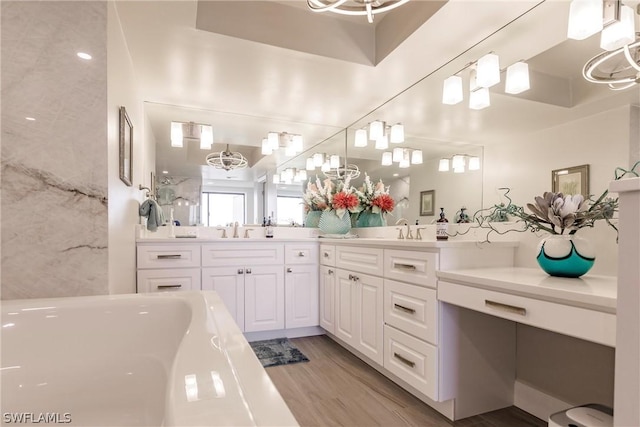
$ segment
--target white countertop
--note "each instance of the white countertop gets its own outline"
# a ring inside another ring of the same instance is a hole
[[[350,239],[344,238],[318,238],[317,240],[321,243],[337,244],[357,246],[382,247],[413,248],[453,248],[474,247],[514,247],[518,246],[518,242],[514,241],[503,241],[488,243],[482,243],[470,240],[458,240],[452,239],[444,241],[430,240],[400,239],[378,238],[354,238]]]
[[[207,237],[185,238],[175,237],[177,238],[162,237],[156,238],[153,237],[149,238],[137,238],[135,243],[148,243],[152,244],[157,243],[174,243],[178,244],[199,243],[229,243],[233,244],[244,243],[276,243],[299,242],[304,242],[311,243],[318,242],[319,239],[315,238],[217,238]]]
[[[579,278],[564,278],[550,276],[540,269],[534,268],[506,267],[508,268],[488,268],[466,269],[447,271],[438,271],[437,275],[440,280],[449,281],[475,287],[499,291],[516,295],[521,295],[563,304],[589,308],[610,313],[616,313],[617,293],[617,276],[585,275]]]

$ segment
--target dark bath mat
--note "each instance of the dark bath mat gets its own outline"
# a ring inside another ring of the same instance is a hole
[[[287,338],[280,338],[276,339],[252,342],[250,344],[254,352],[264,367],[268,367],[301,362],[309,362],[308,358],[294,346],[291,343]]]

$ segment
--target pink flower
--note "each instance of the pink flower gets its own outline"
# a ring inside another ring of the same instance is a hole
[[[383,212],[389,212],[393,210],[395,205],[393,198],[387,194],[383,194],[371,200],[372,205],[377,207]]]
[[[332,207],[335,209],[351,209],[356,207],[359,203],[358,199],[356,195],[352,193],[339,192],[334,195],[332,203]]]

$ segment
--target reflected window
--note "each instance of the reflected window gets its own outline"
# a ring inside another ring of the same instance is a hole
[[[243,225],[245,222],[245,194],[241,193],[228,193],[202,192],[202,222],[204,226],[222,226],[236,222]]]
[[[303,200],[301,197],[283,196],[277,196],[277,224],[289,225],[294,222],[299,225],[303,225],[304,215],[304,209]]]

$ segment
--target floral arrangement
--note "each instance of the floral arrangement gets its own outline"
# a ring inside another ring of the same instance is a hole
[[[541,196],[535,197],[535,203],[528,203],[527,207],[530,212],[526,212],[524,208],[514,204],[508,195],[510,188],[499,188],[505,192],[504,196],[508,201],[507,206],[503,203],[478,212],[474,216],[474,220],[480,227],[489,228],[491,232],[503,234],[509,231],[524,231],[529,230],[533,232],[545,231],[551,234],[564,234],[573,235],[580,229],[586,227],[593,227],[598,220],[603,220],[618,232],[616,226],[610,221],[618,209],[618,199],[607,197],[608,189],[597,199],[590,198],[586,199],[581,195],[565,195],[559,192],[546,192]],[[490,222],[496,218],[510,218],[515,216],[516,220],[524,225],[522,230],[509,230],[502,232],[498,231]]]
[[[387,213],[393,211],[395,205],[395,201],[389,194],[389,186],[385,187],[381,180],[374,185],[371,181],[369,176],[365,174],[364,182],[362,187],[355,191],[359,200],[362,210],[370,209],[372,213]]]
[[[350,183],[350,178],[345,179],[345,181],[338,181],[337,183],[328,178],[322,181],[317,176],[315,184],[310,181],[307,184],[307,188],[303,195],[304,206],[306,211],[318,211],[331,209],[335,210],[337,215],[342,218],[347,211],[356,213],[361,210],[359,199]]]

